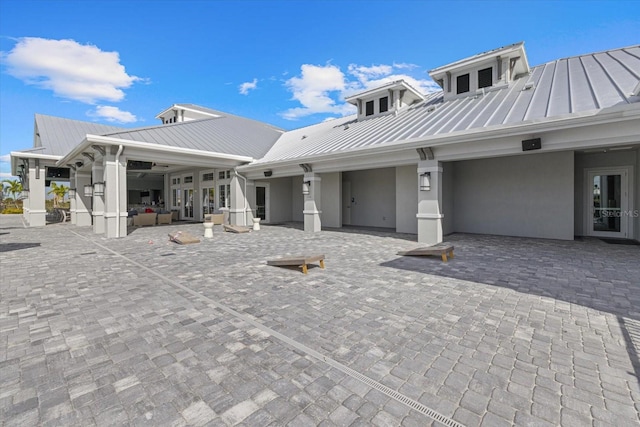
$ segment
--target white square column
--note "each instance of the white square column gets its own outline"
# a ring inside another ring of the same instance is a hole
[[[44,167],[40,167],[38,159],[29,161],[28,184],[29,195],[28,196],[28,204],[29,208],[27,221],[30,227],[46,226],[46,212],[45,201],[46,197],[45,190],[45,171]]]
[[[246,224],[249,225],[253,223],[254,214],[257,208],[255,205],[256,197],[256,189],[254,180],[247,180],[246,195],[247,204],[246,213]]]
[[[75,207],[75,211],[72,210],[72,224],[73,223],[78,226],[92,226],[91,207],[91,197],[84,197],[84,185],[91,185],[91,181],[92,177],[90,172],[84,172],[76,171],[75,176],[76,195],[75,198],[72,202],[72,209]],[[75,216],[75,223],[74,221]]]
[[[230,224],[242,226],[247,226],[248,224],[246,216],[246,209],[249,205],[246,199],[243,177],[241,179],[238,175],[234,174],[231,176],[230,191],[230,201],[229,212]]]
[[[104,196],[89,196],[86,205],[92,207],[91,212],[93,219],[93,232],[97,234],[105,234],[104,203]],[[104,160],[103,156],[96,152],[95,155],[95,159],[92,165],[92,180],[87,184],[91,184],[94,182],[104,182]],[[84,186],[82,187],[78,187],[77,191],[84,198]]]
[[[304,232],[317,232],[321,231],[321,178],[317,173],[309,172],[304,174],[302,187],[302,191],[304,196],[304,206],[303,210],[304,220]]]
[[[120,152],[118,157],[119,146],[112,146],[108,147],[104,159],[104,205],[105,233],[107,238],[127,237],[127,202],[126,157]],[[96,198],[95,193],[95,180],[94,183],[94,202]]]
[[[71,190],[77,189],[76,176],[76,171],[75,167],[70,169],[70,189],[69,193],[70,211],[69,209],[70,215],[70,222],[72,225],[76,225],[76,198],[78,194],[76,190],[76,196],[72,197],[71,194]]]
[[[418,212],[416,216],[418,224],[418,242],[432,245],[443,242],[443,228],[442,221],[444,217],[442,213],[442,175],[443,169],[441,163],[435,160],[425,160],[419,162],[417,171],[418,177]]]

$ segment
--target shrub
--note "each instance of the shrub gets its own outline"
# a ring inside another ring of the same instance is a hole
[[[9,207],[7,207],[3,209],[1,213],[4,214],[21,214],[23,213],[23,209],[21,208]]]

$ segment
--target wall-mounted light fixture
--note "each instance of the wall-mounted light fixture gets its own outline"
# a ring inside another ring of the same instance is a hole
[[[69,197],[70,199],[74,199],[76,196],[76,189],[74,188],[70,188],[68,192]]]
[[[271,170],[265,170],[264,172],[264,176],[267,177],[271,177],[273,173],[273,171]]]
[[[311,181],[304,181],[302,185],[302,194],[305,195],[309,195],[310,193],[310,189]]]
[[[90,184],[86,184],[88,185],[84,185],[84,196],[87,197],[92,197],[93,195],[93,186]]]
[[[105,183],[103,182],[95,182],[93,185],[93,195],[98,196],[103,196],[105,191]]]
[[[430,191],[431,183],[431,173],[429,172],[425,172],[421,174],[420,175],[420,190],[423,191]]]

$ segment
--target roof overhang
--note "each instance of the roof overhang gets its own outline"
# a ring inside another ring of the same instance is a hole
[[[625,137],[617,138],[607,137],[611,144],[638,142],[637,137],[640,133],[640,108],[631,108],[627,105],[609,109],[605,112],[597,110],[548,119],[523,122],[511,125],[503,125],[486,128],[475,128],[470,130],[441,135],[435,135],[385,143],[372,147],[364,147],[324,154],[272,162],[257,162],[237,167],[239,171],[249,174],[266,170],[272,170],[275,176],[282,176],[281,171],[286,171],[291,175],[300,174],[299,164],[308,163],[315,165],[331,163],[355,165],[359,158],[387,157],[393,164],[393,155],[401,151],[410,151],[415,154],[415,149],[427,146],[435,148],[460,144],[461,150],[474,151],[474,143],[528,135],[535,135],[558,131],[562,134],[573,129],[593,129],[593,126],[613,124],[625,122],[634,128]],[[570,144],[563,145],[562,149],[576,149],[587,136],[583,136]],[[601,143],[601,138],[597,137],[596,133],[591,131],[593,136]],[[328,168],[317,168],[326,172]],[[465,157],[463,152],[459,157]],[[289,173],[293,171],[298,173]]]
[[[52,165],[57,163],[63,156],[50,155],[42,154],[34,152],[26,151],[17,151],[15,152],[10,152],[11,166],[11,174],[16,177],[18,167],[21,160],[26,160],[33,159],[42,160]]]
[[[126,157],[137,156],[143,159],[189,165],[200,167],[212,167],[219,166],[232,167],[254,161],[252,157],[183,148],[128,140],[124,139],[88,134],[82,142],[66,155],[58,160],[56,166],[62,166],[68,163],[72,163],[77,159],[84,158],[82,152],[94,152],[93,145],[108,146],[124,146]]]
[[[428,72],[431,78],[436,82],[441,81],[447,73],[453,73],[458,70],[472,68],[477,65],[499,57],[504,58],[511,58],[515,61],[513,71],[514,75],[527,74],[530,70],[524,46],[524,41],[485,52],[439,67],[433,69]]]
[[[361,92],[346,98],[345,101],[353,105],[357,105],[358,98],[359,99],[367,98],[376,94],[379,92],[385,92],[389,90],[404,90],[405,92],[404,96],[408,104],[424,99],[424,95],[414,88],[404,80],[398,80],[393,82],[374,88]]]
[[[177,104],[173,104],[172,106],[164,110],[155,116],[156,119],[160,119],[168,113],[172,111],[176,111],[181,110],[193,112],[195,113],[212,117],[220,117],[220,115],[217,115],[210,112],[204,111],[200,109],[196,109],[183,105]]]

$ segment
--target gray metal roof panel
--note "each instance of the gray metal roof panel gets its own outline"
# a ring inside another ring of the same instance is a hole
[[[231,115],[225,115],[215,118],[196,120],[136,129],[129,129],[103,135],[112,137],[161,145],[259,158],[263,156],[282,133],[282,132],[271,126],[260,122]]]
[[[425,100],[400,112],[396,115],[392,114],[356,121],[354,115],[287,132],[282,135],[265,156],[256,163],[264,163],[307,158],[317,155],[357,149],[391,143],[400,143],[404,140],[449,134],[485,127],[500,126],[611,107],[632,102],[628,97],[640,78],[640,45],[557,60],[533,68],[530,74],[517,79],[507,88],[487,91],[483,96],[472,96],[444,101],[441,92],[428,95]],[[527,89],[526,83],[534,83],[533,88]]]
[[[38,152],[42,154],[63,156],[71,150],[83,140],[87,134],[100,134],[117,131],[123,129],[119,127],[99,124],[39,114],[35,114],[35,127],[37,134],[34,139],[34,147],[42,147],[45,149]]]

